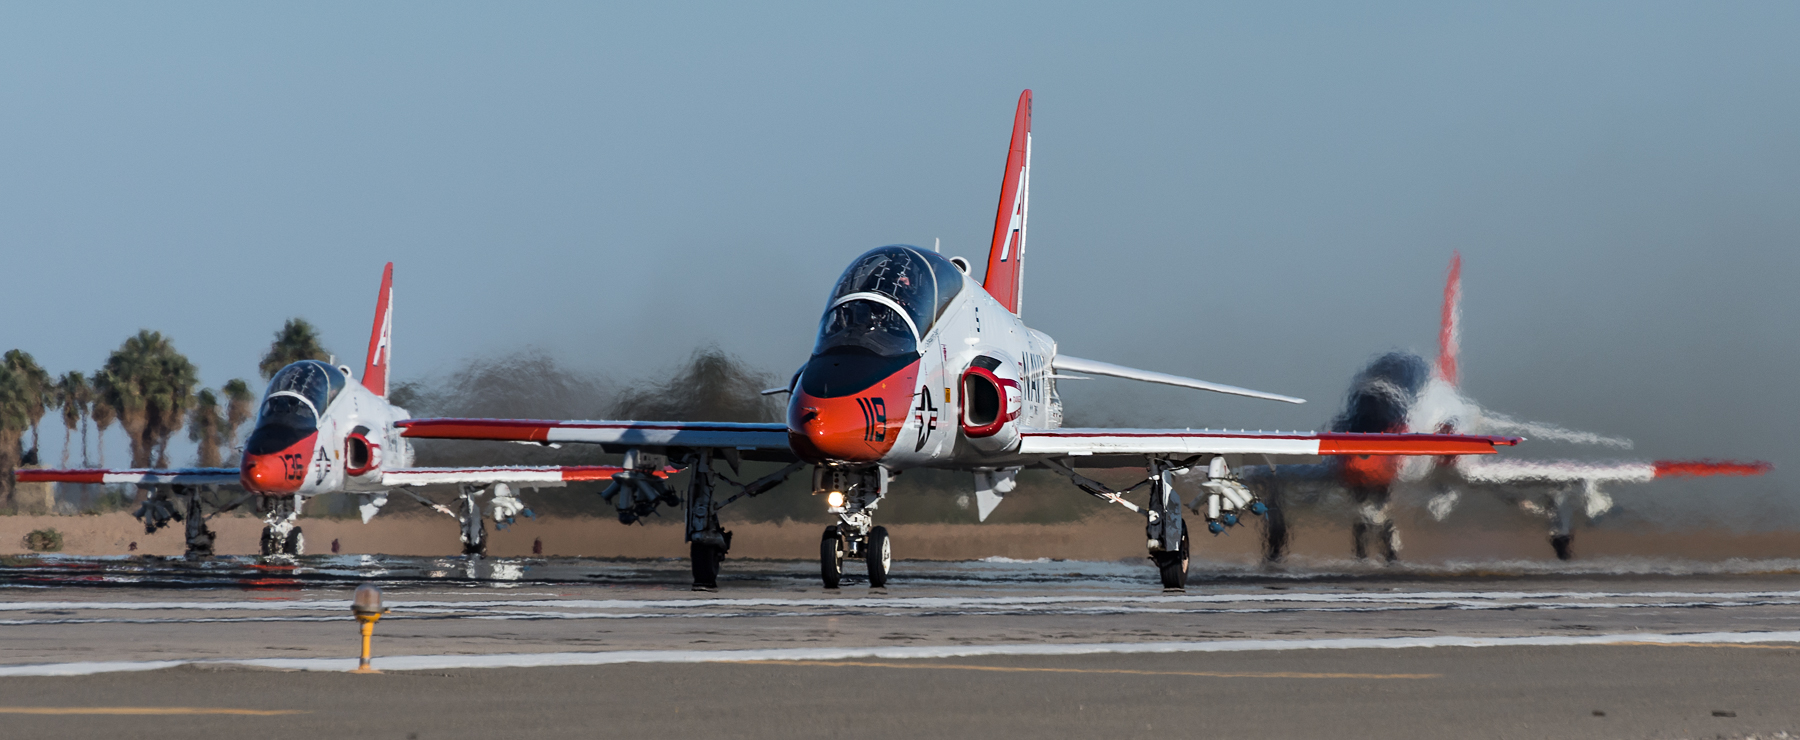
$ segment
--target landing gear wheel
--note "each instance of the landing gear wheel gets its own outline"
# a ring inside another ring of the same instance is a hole
[[[838,526],[828,526],[824,531],[821,543],[821,572],[824,589],[839,589],[842,575],[845,544]]]
[[[1158,568],[1164,590],[1185,590],[1190,559],[1190,544],[1185,521],[1183,519],[1179,550],[1175,552],[1163,552],[1154,554],[1153,558]]]
[[[690,543],[690,555],[693,577],[693,590],[717,590],[717,579],[725,552],[713,546],[694,541]]]
[[[465,524],[463,537],[464,541],[462,551],[464,555],[473,555],[486,556],[487,543],[485,521],[478,518],[470,524]]]
[[[884,526],[874,526],[869,534],[864,551],[871,588],[884,588],[887,584],[891,563],[891,554],[890,539]]]
[[[1564,561],[1572,560],[1572,535],[1568,534],[1562,534],[1551,536],[1551,544],[1558,559]]]
[[[265,526],[262,531],[260,541],[260,554],[263,556],[270,556],[280,554],[282,543],[275,533],[272,527]]]
[[[281,552],[287,555],[300,555],[304,554],[304,537],[301,528],[296,526],[289,532],[282,545]]]

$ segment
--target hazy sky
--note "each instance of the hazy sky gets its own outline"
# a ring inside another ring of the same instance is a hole
[[[311,319],[341,360],[360,366],[381,263],[397,262],[396,374],[441,374],[468,356],[539,346],[574,366],[631,377],[655,372],[710,341],[784,377],[804,359],[830,282],[861,250],[898,241],[980,258],[991,230],[1012,109],[1022,87],[1036,90],[1031,236],[1024,297],[1026,318],[1072,354],[1312,398],[1302,407],[1100,380],[1063,385],[1077,421],[1312,429],[1330,418],[1351,374],[1381,349],[1432,350],[1443,274],[1453,249],[1466,256],[1465,388],[1479,401],[1510,414],[1638,440],[1637,457],[1760,457],[1800,470],[1793,443],[1800,222],[1800,4],[1492,4],[985,5],[467,4],[7,4],[0,7],[0,151],[1,348],[26,348],[54,372],[91,369],[141,326],[169,333],[211,384],[248,376],[283,318]],[[1691,504],[1700,513],[1796,492],[1786,471],[1762,483],[1703,487]]]

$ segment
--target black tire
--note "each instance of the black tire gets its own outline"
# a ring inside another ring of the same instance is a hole
[[[717,578],[721,568],[724,552],[712,546],[695,541],[690,543],[690,558],[694,581],[693,588],[697,590],[712,590],[717,588]]]
[[[1290,539],[1284,511],[1279,495],[1275,493],[1266,503],[1268,509],[1264,523],[1264,555],[1265,561],[1273,563],[1281,562],[1287,554]]]
[[[464,542],[463,554],[485,556],[487,545],[487,533],[485,527],[485,520],[478,519],[474,528],[475,542],[471,543]]]
[[[865,560],[868,570],[870,588],[886,588],[891,567],[891,553],[890,540],[887,530],[881,526],[874,526],[870,532],[864,551]]]
[[[283,554],[296,556],[304,554],[304,536],[301,528],[297,526],[290,530],[283,543],[281,551]]]
[[[824,589],[838,590],[841,581],[843,559],[845,544],[837,526],[830,526],[825,529],[821,543],[821,572]]]
[[[1572,534],[1552,535],[1551,542],[1552,546],[1557,558],[1562,561],[1568,561],[1572,559]]]
[[[272,527],[265,526],[262,531],[260,542],[260,554],[263,556],[272,556],[280,553],[282,543],[278,542]]]
[[[1187,528],[1183,519],[1178,552],[1165,552],[1156,554],[1154,558],[1163,586],[1165,590],[1185,590],[1190,560],[1190,545]]]

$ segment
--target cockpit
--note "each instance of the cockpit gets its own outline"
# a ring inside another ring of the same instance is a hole
[[[284,450],[317,431],[319,417],[345,386],[346,378],[342,371],[326,363],[314,360],[303,360],[286,366],[271,379],[256,424],[246,443],[246,454],[268,454]]]
[[[949,260],[936,253],[901,244],[874,249],[857,258],[843,274],[830,296],[813,354],[802,380],[803,391],[819,398],[838,397],[860,391],[919,358],[918,346],[963,287],[963,274]]]

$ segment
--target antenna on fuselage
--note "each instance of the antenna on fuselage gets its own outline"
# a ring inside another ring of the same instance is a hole
[[[941,253],[941,243],[939,238],[934,237],[934,252]]]

